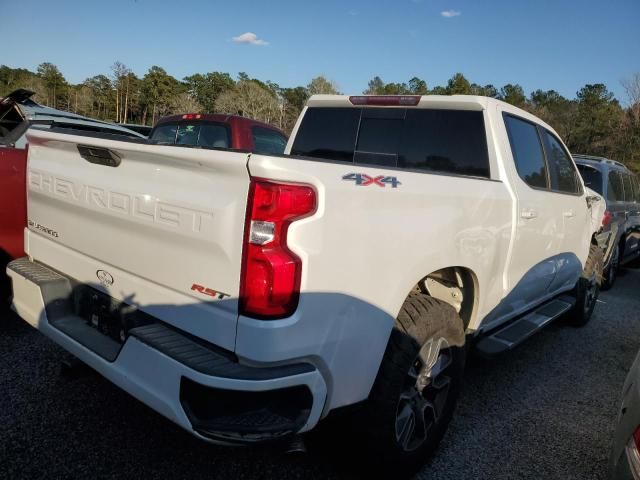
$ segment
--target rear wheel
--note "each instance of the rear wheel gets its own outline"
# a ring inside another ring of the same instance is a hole
[[[568,317],[571,324],[580,327],[586,325],[590,319],[596,304],[600,289],[600,284],[602,280],[603,260],[603,253],[601,248],[595,245],[591,245],[588,258],[581,276],[577,283],[574,291],[576,299],[576,304],[570,312]]]
[[[444,434],[452,416],[462,383],[465,360],[463,323],[454,308],[448,304],[415,291],[405,301],[392,332],[379,372],[358,426],[366,432],[364,438],[368,448],[382,464],[411,471],[422,465],[436,447]]]

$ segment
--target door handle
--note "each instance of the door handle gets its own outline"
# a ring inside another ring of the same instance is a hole
[[[573,210],[570,210],[563,212],[564,217],[571,218],[571,217],[575,217],[575,212]]]
[[[523,209],[521,212],[521,217],[525,219],[532,219],[537,217],[537,211],[533,209]]]

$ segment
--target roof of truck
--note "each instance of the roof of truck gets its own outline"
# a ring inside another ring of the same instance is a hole
[[[483,96],[471,95],[360,95],[353,96],[345,95],[312,95],[307,103],[307,107],[332,107],[373,108],[377,107],[392,108],[448,108],[464,110],[487,110],[491,105],[498,106],[503,110],[538,124],[544,127],[558,136],[557,132],[549,125],[541,119],[522,109],[498,99]],[[383,105],[385,99],[393,100],[400,99],[406,99],[407,103],[402,103]],[[360,103],[364,99],[375,99],[374,103],[368,104]]]

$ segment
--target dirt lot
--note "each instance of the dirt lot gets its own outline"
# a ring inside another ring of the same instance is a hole
[[[454,420],[437,454],[417,477],[427,479],[503,479],[526,478],[563,479],[604,479],[621,385],[640,345],[640,268],[626,270],[612,291],[603,293],[591,323],[583,329],[574,329],[558,321],[510,354],[491,362],[471,357],[466,386]],[[341,467],[330,453],[320,448],[300,457],[286,456],[273,447],[235,449],[212,446],[196,440],[96,374],[71,378],[59,375],[60,362],[68,356],[59,348],[12,314],[0,318],[0,479],[31,478],[246,478],[356,478],[358,469]]]

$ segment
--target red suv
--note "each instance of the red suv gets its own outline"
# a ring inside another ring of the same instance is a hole
[[[238,116],[218,114],[196,114],[190,113],[163,117],[157,122],[149,136],[150,141],[158,144],[245,150],[257,153],[272,154],[283,154],[288,139],[282,131],[268,124],[247,118]]]

